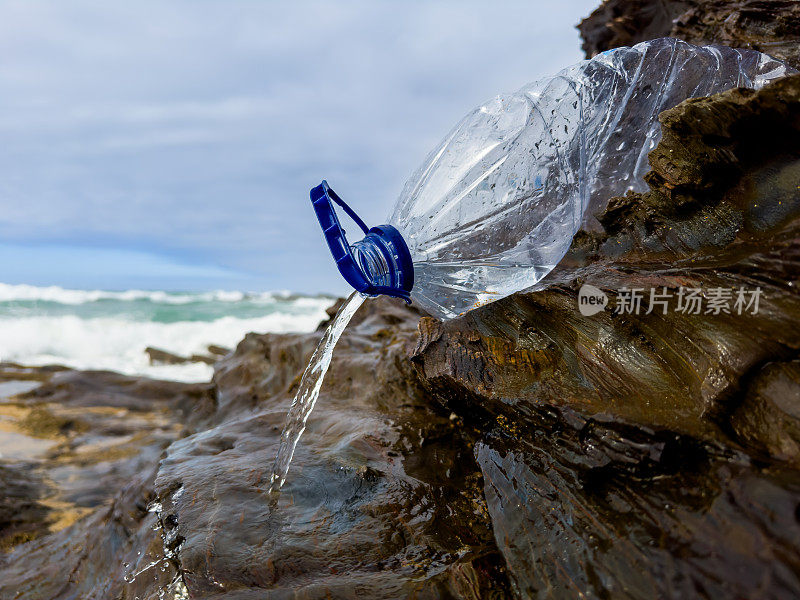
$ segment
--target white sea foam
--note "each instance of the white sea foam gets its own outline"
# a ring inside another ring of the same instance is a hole
[[[182,356],[206,353],[208,345],[214,344],[232,348],[249,332],[310,332],[326,317],[325,308],[333,302],[329,298],[295,297],[286,294],[260,295],[258,305],[264,304],[264,309],[253,308],[253,298],[240,292],[178,293],[131,291],[119,292],[89,291],[0,284],[0,360],[30,365],[58,364],[79,369],[103,369],[129,374],[184,381],[208,381],[213,373],[212,367],[202,363],[171,365],[151,365],[144,348],[151,346]],[[167,322],[152,319],[152,313],[162,310],[157,306],[149,312],[134,310],[135,301],[172,306],[192,302],[206,302],[211,314],[226,314],[220,318],[197,319],[196,315],[182,319],[180,313]],[[86,304],[101,299],[116,300],[102,315],[86,317]],[[23,299],[47,300],[59,304],[53,308],[39,306],[21,310],[12,303]],[[241,315],[245,303],[251,308]]]
[[[248,292],[221,290],[194,293],[184,292],[169,292],[157,290],[129,290],[121,291],[69,289],[56,286],[41,287],[22,284],[10,284],[0,283],[0,302],[21,301],[46,301],[73,305],[108,300],[128,301],[147,300],[155,303],[176,304],[186,304],[194,302],[239,302],[245,300],[262,303],[269,303],[279,299],[289,299],[291,295],[290,291]],[[317,298],[301,298],[296,299],[316,302]]]

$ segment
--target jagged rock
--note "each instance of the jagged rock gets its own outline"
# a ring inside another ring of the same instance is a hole
[[[151,347],[145,348],[145,352],[148,356],[151,365],[166,364],[184,364],[191,361],[191,359],[181,356],[159,349]]]
[[[201,362],[206,364],[213,365],[218,360],[219,356],[227,353],[226,349],[216,346],[209,346],[210,355],[194,354],[187,357],[182,356],[163,350],[151,347],[147,347],[144,351],[148,354],[150,365],[165,365],[184,364],[194,362]],[[212,351],[213,347],[217,352]]]
[[[404,347],[412,340],[419,316],[396,301],[382,299],[367,303],[355,316],[335,352],[329,376],[294,459],[288,480],[277,500],[264,493],[289,401],[319,335],[248,335],[235,352],[221,363],[215,377],[223,422],[171,446],[161,465],[156,483],[163,523],[168,523],[180,549],[176,556],[187,587],[192,594],[217,598],[238,589],[237,597],[261,597],[264,591],[301,598],[336,597],[436,598],[441,596],[486,597],[505,594],[507,584],[492,537],[482,498],[480,476],[470,448],[449,414],[426,403],[410,374]]]
[[[156,598],[163,594],[210,598],[292,597],[473,598],[507,597],[510,587],[492,534],[469,433],[446,410],[424,398],[408,363],[406,348],[414,340],[419,314],[398,301],[382,299],[367,303],[354,318],[340,342],[320,398],[295,457],[288,482],[277,501],[266,494],[269,474],[287,409],[302,372],[321,334],[298,335],[250,334],[217,365],[212,388],[95,373],[64,372],[51,375],[42,386],[15,399],[22,404],[55,407],[79,406],[85,411],[80,436],[112,435],[132,447],[131,434],[138,430],[133,411],[160,415],[161,429],[136,440],[140,452],[118,453],[71,471],[70,484],[55,493],[76,503],[75,490],[95,490],[90,512],[66,528],[49,532],[49,513],[37,514],[36,495],[31,491],[29,527],[39,527],[36,540],[26,544],[24,532],[8,529],[10,554],[0,556],[0,599],[20,593],[26,598],[115,597]],[[79,452],[78,433],[68,433],[69,448],[59,448],[41,466],[50,474]],[[100,476],[97,465],[113,465],[110,473]],[[103,419],[92,417],[89,408],[103,409]]]
[[[217,345],[212,344],[212,345],[207,346],[208,353],[213,356],[218,356],[216,357],[224,356],[231,352],[231,349]]]
[[[12,548],[17,545],[40,536],[47,531],[49,510],[39,502],[43,485],[37,476],[29,467],[23,466],[19,467],[4,465],[0,465],[0,489],[2,493],[0,497],[0,552]]]
[[[793,76],[758,91],[735,90],[706,99],[690,100],[661,115],[663,140],[651,154],[650,192],[613,199],[599,219],[606,233],[579,236],[546,290],[510,297],[445,324],[422,318],[412,359],[427,390],[481,433],[475,447],[495,535],[517,594],[523,597],[695,597],[792,597],[800,593],[800,472],[796,470],[799,404],[797,362],[800,342],[800,76]],[[760,309],[738,312],[730,300],[729,314],[684,314],[658,306],[648,315],[649,291],[676,294],[681,287],[708,289],[760,287]],[[587,282],[612,297],[622,286],[644,290],[641,314],[618,313],[619,302],[590,317],[578,311],[578,289]]]
[[[154,500],[153,480],[161,453],[169,444],[193,431],[185,425],[190,415],[198,419],[213,412],[214,402],[210,384],[186,384],[126,376],[107,372],[83,372],[45,367],[37,369],[2,364],[0,380],[41,382],[36,388],[0,401],[0,443],[6,430],[17,436],[11,442],[18,446],[23,435],[50,440],[47,452],[0,461],[0,598],[85,598],[156,597],[155,589],[168,589],[179,574],[165,557],[155,515],[146,508]],[[143,568],[144,572],[135,582],[125,582]]]
[[[647,40],[666,36],[679,38],[691,43],[700,44],[716,43],[733,47],[752,48],[788,62],[800,69],[800,3],[794,0],[604,0],[602,4],[578,26],[584,41],[583,48],[588,58],[611,48],[630,45]]]
[[[217,356],[212,356],[197,354],[192,354],[189,358],[188,362],[200,362],[211,365],[215,364],[219,357]]]
[[[800,361],[795,360],[787,362],[777,362],[769,363],[755,373],[746,389],[741,403],[732,415],[731,424],[736,436],[750,447],[762,450],[771,457],[792,462],[797,466],[800,461]]]

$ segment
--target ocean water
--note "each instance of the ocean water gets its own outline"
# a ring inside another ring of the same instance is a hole
[[[144,349],[149,346],[179,355],[206,354],[210,344],[232,348],[249,332],[310,332],[327,316],[325,310],[335,300],[328,296],[305,296],[282,292],[247,293],[238,291],[192,292],[79,290],[0,283],[0,360],[30,365],[56,364],[81,369],[107,369],[127,374],[182,381],[208,381],[213,373],[212,366],[201,363],[170,365],[151,365]]]

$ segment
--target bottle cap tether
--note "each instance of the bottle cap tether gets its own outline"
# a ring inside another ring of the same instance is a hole
[[[414,282],[414,268],[408,247],[398,229],[386,224],[369,228],[347,204],[324,181],[310,191],[310,198],[327,243],[339,270],[346,281],[360,293],[370,296],[386,295],[404,299],[407,303],[411,303],[410,293]],[[334,209],[333,203],[338,204],[353,221],[363,230],[365,238],[350,245]]]

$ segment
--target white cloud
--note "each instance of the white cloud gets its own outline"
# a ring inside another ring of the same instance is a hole
[[[247,269],[262,274],[265,288],[331,287],[338,280],[307,204],[308,189],[325,177],[373,222],[386,216],[404,180],[441,136],[470,108],[497,93],[510,91],[581,58],[575,23],[591,11],[598,1],[405,3],[361,1],[341,3],[306,2],[192,1],[117,3],[18,0],[0,3],[0,202],[0,236],[8,241],[139,245],[208,258],[231,269]],[[299,259],[306,265],[301,279],[295,266]]]

